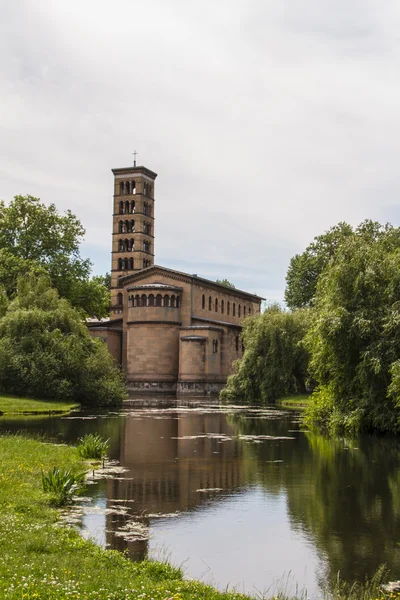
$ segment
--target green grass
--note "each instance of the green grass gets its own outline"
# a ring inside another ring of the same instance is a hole
[[[80,405],[70,402],[64,402],[41,400],[29,398],[24,398],[8,395],[0,395],[0,414],[34,414],[63,413],[67,413],[74,409],[78,409]]]
[[[277,404],[283,407],[294,407],[300,409],[306,408],[310,404],[311,398],[311,394],[300,394],[296,395],[288,396],[278,399]]]
[[[77,474],[85,469],[86,463],[80,458],[76,447],[46,443],[42,440],[12,434],[0,436],[0,598],[7,600],[65,600],[69,599],[124,600],[133,599],[152,600],[239,600],[247,597],[237,593],[220,593],[213,588],[196,581],[184,581],[180,570],[168,564],[151,561],[133,563],[121,553],[111,550],[105,550],[82,538],[76,530],[60,523],[58,510],[51,506],[51,494],[43,491],[41,473],[50,471],[55,467]],[[400,595],[385,595],[377,591],[380,579],[368,584],[358,584],[351,588],[342,586],[334,594],[322,596],[333,600],[367,600],[400,597]],[[278,598],[289,600],[284,593]]]

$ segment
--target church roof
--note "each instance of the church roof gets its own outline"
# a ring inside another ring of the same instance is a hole
[[[135,283],[139,280],[158,272],[166,276],[171,276],[172,279],[180,280],[194,284],[198,283],[203,285],[231,295],[243,296],[255,302],[260,302],[265,299],[256,294],[252,294],[236,288],[231,288],[222,284],[197,276],[197,274],[189,274],[164,267],[157,265],[152,266],[119,278],[120,284],[123,287],[130,283]]]

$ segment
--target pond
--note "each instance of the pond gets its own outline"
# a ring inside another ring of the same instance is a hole
[[[400,579],[400,445],[398,439],[364,436],[354,440],[342,438],[330,439],[302,430],[298,412],[280,410],[273,407],[260,409],[212,404],[208,398],[196,402],[160,401],[137,402],[120,411],[107,414],[79,413],[64,417],[0,418],[0,429],[39,432],[72,444],[85,433],[95,432],[111,440],[110,455],[121,467],[89,487],[88,497],[81,502],[81,515],[75,516],[85,534],[105,546],[128,552],[132,560],[150,557],[169,560],[175,565],[181,565],[187,577],[198,578],[221,589],[234,587],[249,594],[307,590],[309,599],[318,598],[320,589],[336,578],[338,572],[349,582],[370,575],[384,562],[391,569],[391,579]]]

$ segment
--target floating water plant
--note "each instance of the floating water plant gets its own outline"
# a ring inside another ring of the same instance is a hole
[[[105,440],[100,436],[96,434],[88,434],[83,437],[78,439],[79,443],[77,448],[80,456],[86,459],[96,459],[100,460],[106,455],[110,445],[109,440]]]

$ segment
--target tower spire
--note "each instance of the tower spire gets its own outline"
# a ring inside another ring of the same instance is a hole
[[[137,154],[138,154],[136,150],[131,154],[134,156],[134,165],[132,166],[136,167],[136,158]]]

